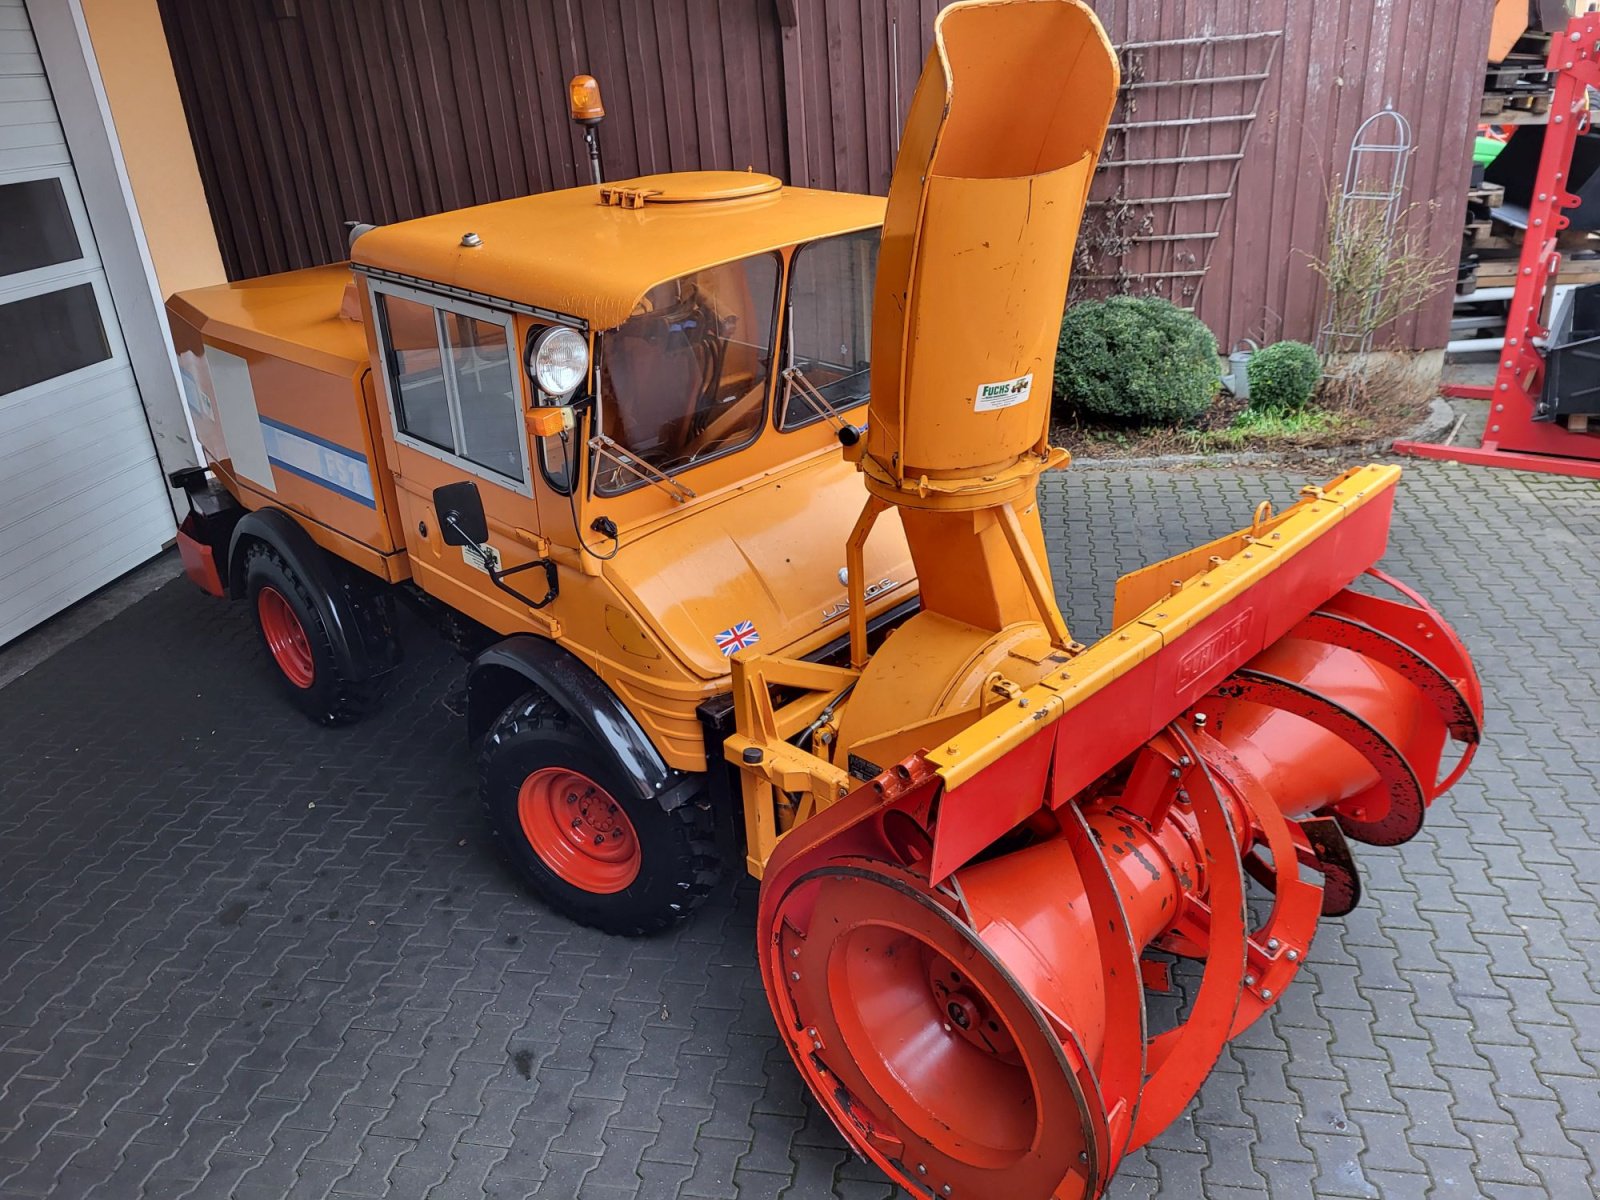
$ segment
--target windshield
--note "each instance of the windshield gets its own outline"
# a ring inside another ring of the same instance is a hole
[[[601,432],[657,471],[669,474],[750,444],[765,419],[767,386],[771,371],[780,261],[776,255],[763,255],[694,272],[650,290],[625,324],[601,338]],[[595,466],[595,488],[600,495],[614,495],[643,484],[639,475],[601,456]]]
[[[807,380],[837,413],[865,403],[869,394],[872,309],[880,237],[877,228],[814,242],[797,251],[791,270],[787,366],[799,367]],[[789,389],[780,422],[780,430],[796,429],[821,419],[821,415],[793,389]]]

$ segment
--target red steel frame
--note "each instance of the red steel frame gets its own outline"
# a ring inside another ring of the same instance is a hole
[[[1581,199],[1568,191],[1569,173],[1578,137],[1589,126],[1585,106],[1587,87],[1600,88],[1600,13],[1577,17],[1553,40],[1549,68],[1557,76],[1554,97],[1507,327],[1507,336],[1495,383],[1488,387],[1454,386],[1443,389],[1445,396],[1492,401],[1488,423],[1480,447],[1461,447],[1427,443],[1395,442],[1395,451],[1428,458],[1600,479],[1600,435],[1572,432],[1556,423],[1536,421],[1534,415],[1544,380],[1545,362],[1535,343],[1549,334],[1541,319],[1548,287],[1562,263],[1556,239],[1571,223],[1562,210],[1578,207]]]

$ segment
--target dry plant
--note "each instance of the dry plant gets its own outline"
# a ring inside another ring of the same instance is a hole
[[[1312,258],[1311,267],[1325,284],[1325,314],[1318,346],[1329,375],[1327,389],[1335,400],[1352,398],[1366,389],[1367,361],[1377,335],[1428,303],[1453,277],[1451,256],[1428,250],[1428,234],[1439,205],[1435,202],[1410,204],[1391,217],[1386,206],[1347,196],[1336,187],[1329,197],[1327,247],[1321,256]]]

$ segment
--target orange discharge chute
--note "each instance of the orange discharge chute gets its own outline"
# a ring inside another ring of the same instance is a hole
[[[871,424],[853,450],[870,497],[848,552],[853,569],[877,517],[898,509],[917,567],[924,607],[869,655],[860,594],[852,595],[852,682],[827,747],[806,753],[772,705],[768,680],[822,688],[845,673],[743,656],[734,664],[741,726],[727,753],[744,770],[747,807],[777,796],[799,813],[764,862],[753,838],[751,865],[763,875],[758,928],[763,979],[782,1036],[810,1088],[854,1147],[916,1195],[982,1200],[1098,1197],[1122,1157],[1163,1130],[1191,1100],[1228,1040],[1257,1020],[1304,964],[1319,917],[1349,912],[1360,890],[1347,839],[1392,846],[1416,834],[1428,805],[1461,776],[1479,739],[1483,697],[1466,651],[1436,611],[1375,569],[1386,545],[1398,469],[1360,467],[1231,536],[1130,576],[1119,586],[1115,631],[1089,648],[1072,641],[1051,590],[1036,502],[1038,474],[1066,459],[1047,444],[1051,365],[1077,229],[1119,83],[1116,58],[1092,12],[1076,0],[979,0],[946,8],[915,100],[890,195],[879,278]],[[1152,949],[1205,961],[1184,1021],[1159,1032],[1146,1022],[1146,989],[1164,986]],[[1250,878],[1272,893],[1271,915],[1256,925],[1245,905]]]

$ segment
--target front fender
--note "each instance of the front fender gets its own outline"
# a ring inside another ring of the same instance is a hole
[[[686,802],[698,788],[699,778],[669,767],[636,719],[610,687],[576,657],[555,643],[534,635],[520,634],[505,638],[479,655],[470,668],[467,685],[468,737],[476,744],[503,710],[531,688],[537,688],[562,705],[613,758],[616,765],[640,798],[657,800],[669,811]]]

